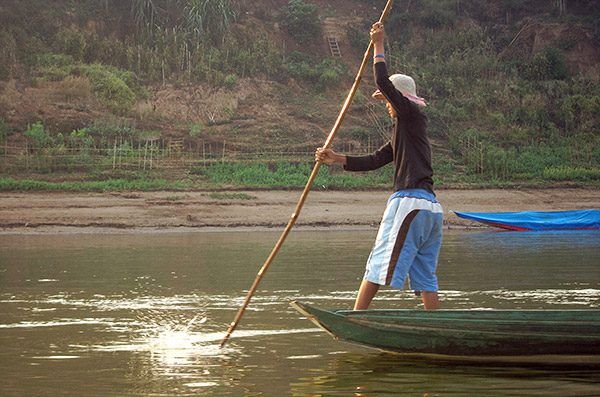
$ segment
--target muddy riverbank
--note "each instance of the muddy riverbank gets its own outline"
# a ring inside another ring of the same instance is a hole
[[[190,192],[157,192],[84,193],[54,192],[9,192],[0,194],[0,233],[22,233],[91,232],[96,233],[122,231],[156,231],[277,228],[286,224],[294,209],[300,195],[298,191]],[[455,216],[452,211],[508,211],[531,210],[560,210],[590,208],[600,208],[600,192],[594,189],[460,190],[438,190],[437,195],[445,210],[445,224],[449,227],[467,227],[476,225]],[[390,191],[316,191],[311,193],[297,223],[299,228],[362,228],[377,227]]]

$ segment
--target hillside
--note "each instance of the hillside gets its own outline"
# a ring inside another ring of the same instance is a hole
[[[323,142],[338,113],[368,41],[367,29],[378,16],[385,2],[360,0],[168,1],[163,0],[54,2],[9,0],[0,3],[0,143],[5,146],[3,172],[10,175],[58,175],[59,180],[80,172],[117,174],[116,156],[135,156],[139,170],[143,149],[171,159],[174,153],[188,158],[173,173],[206,175],[204,171],[195,172],[194,158],[261,159],[267,161],[285,154],[298,161]],[[390,67],[414,75],[421,94],[431,103],[427,110],[439,184],[561,182],[595,185],[600,179],[600,64],[598,19],[600,11],[597,1],[482,1],[398,1],[387,23]],[[335,145],[340,150],[363,154],[385,141],[388,121],[383,107],[368,100],[373,88],[370,69]],[[333,57],[326,38],[336,37],[341,57]],[[43,161],[31,162],[29,156],[44,155]],[[146,171],[147,152],[142,160]]]

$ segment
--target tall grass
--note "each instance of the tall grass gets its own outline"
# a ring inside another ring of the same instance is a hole
[[[297,188],[304,187],[312,170],[313,165],[308,163],[291,163],[287,162],[265,163],[221,163],[215,164],[203,170],[196,170],[206,176],[211,182],[228,185],[256,187]],[[317,189],[337,188],[388,187],[392,185],[392,172],[391,167],[385,167],[376,172],[362,173],[333,172],[330,168],[322,166],[315,180],[314,185]]]
[[[0,191],[130,191],[181,190],[188,190],[194,187],[193,184],[180,181],[168,181],[164,179],[136,179],[132,180],[122,179],[111,179],[103,181],[53,182],[27,179],[19,180],[11,178],[0,178]]]

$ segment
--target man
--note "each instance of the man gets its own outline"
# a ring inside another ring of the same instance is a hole
[[[384,48],[384,25],[378,22],[371,27],[370,35],[374,45],[374,71],[378,90],[373,94],[373,98],[386,101],[386,106],[393,121],[392,139],[373,154],[365,156],[348,156],[339,154],[330,149],[317,149],[315,159],[329,165],[339,162],[347,171],[365,171],[377,169],[393,161],[395,169],[394,192],[389,199],[374,246],[367,262],[365,275],[358,292],[354,310],[366,310],[382,284],[401,289],[408,275],[410,287],[421,297],[426,311],[439,308],[437,277],[435,273],[442,239],[442,227],[443,211],[433,192],[433,173],[431,163],[431,148],[426,134],[427,120],[420,108],[426,106],[425,101],[416,95],[416,85],[411,77],[399,74],[388,76]]]

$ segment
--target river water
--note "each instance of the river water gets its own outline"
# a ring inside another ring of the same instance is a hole
[[[568,396],[600,396],[600,371],[592,369],[473,366],[413,361],[333,340],[295,312],[287,303],[297,299],[324,308],[351,308],[376,230],[364,231],[293,231],[262,283],[243,320],[227,346],[221,350],[217,346],[257,272],[278,237],[279,231],[173,233],[0,236],[0,396],[319,396],[458,396],[463,395],[526,396],[545,395]],[[527,233],[447,231],[444,238],[438,274],[444,308],[600,309],[600,232]],[[381,290],[372,308],[420,308],[420,304],[411,293]]]

